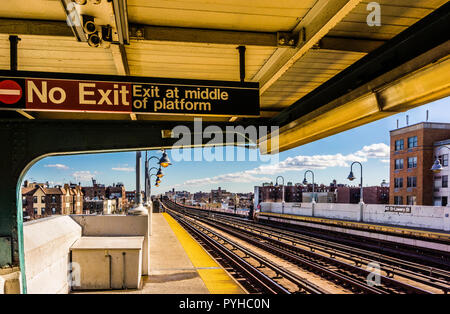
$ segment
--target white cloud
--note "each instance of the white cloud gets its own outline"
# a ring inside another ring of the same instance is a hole
[[[209,178],[194,179],[186,181],[181,185],[190,186],[198,186],[210,184],[217,184],[229,182],[240,183],[246,183],[257,182],[263,180],[270,180],[270,178],[258,177],[247,173],[243,173],[239,172],[240,173],[230,173]]]
[[[380,161],[383,163],[390,163],[390,160],[388,159],[381,159]]]
[[[352,154],[346,155],[339,154],[329,155],[319,155],[307,156],[301,155],[286,158],[285,160],[275,164],[263,165],[253,169],[240,172],[225,174],[209,178],[196,179],[185,181],[181,186],[216,184],[226,182],[245,183],[265,181],[270,181],[270,178],[260,177],[260,175],[271,175],[284,173],[290,171],[299,171],[309,169],[319,169],[321,170],[334,167],[350,167],[350,163],[354,161],[363,162],[367,162],[369,158],[384,158],[389,158],[390,151],[389,146],[383,143],[379,143],[363,147],[362,149]],[[384,163],[386,159],[380,160]]]
[[[369,146],[364,146],[363,149],[355,153],[355,155],[367,158],[389,158],[390,154],[390,147],[387,145],[383,143],[379,143],[377,144],[373,144]]]
[[[89,181],[96,176],[97,172],[98,171],[94,171],[92,174],[90,171],[77,171],[72,174],[72,175],[77,181],[81,181],[84,182]]]
[[[132,172],[136,170],[132,167],[114,167],[111,169],[117,171]]]
[[[65,170],[69,169],[69,167],[63,164],[46,164],[48,165],[44,165],[44,167],[55,168],[63,170]]]

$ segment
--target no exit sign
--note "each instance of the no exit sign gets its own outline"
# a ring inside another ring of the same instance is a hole
[[[210,115],[219,116],[259,116],[259,88],[258,83],[249,83],[156,78],[102,76],[50,73],[49,77],[45,77],[45,72],[33,77],[33,72],[22,72],[27,74],[21,77],[0,77],[0,109],[22,109],[40,111],[69,111],[92,112],[186,115],[206,116]],[[15,75],[19,76],[21,72],[16,72]]]

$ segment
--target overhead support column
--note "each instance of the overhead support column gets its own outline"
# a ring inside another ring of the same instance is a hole
[[[240,75],[240,81],[243,82],[245,81],[246,72],[245,59],[245,55],[246,47],[244,46],[240,46],[237,48],[239,52],[239,57]]]
[[[271,86],[300,58],[313,47],[338,23],[359,4],[362,0],[319,0],[316,4],[293,30],[292,33],[299,33],[299,42],[296,49],[279,48],[256,74],[251,81],[260,81],[260,94],[262,94]]]
[[[16,35],[11,35],[9,36],[10,46],[10,70],[13,71],[17,71],[18,65],[18,43],[21,39]]]
[[[18,44],[21,39],[16,35],[11,35],[9,36],[10,46],[10,70],[13,71],[17,71],[18,69]],[[20,113],[20,114],[29,119],[34,119],[34,117],[30,114],[23,110],[16,110],[16,112]]]

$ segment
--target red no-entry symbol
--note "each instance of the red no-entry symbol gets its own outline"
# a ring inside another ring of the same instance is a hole
[[[16,82],[11,80],[5,80],[0,82],[0,101],[6,104],[13,104],[17,102],[21,99],[22,95],[22,89],[20,85]]]

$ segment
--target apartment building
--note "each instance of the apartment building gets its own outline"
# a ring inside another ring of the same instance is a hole
[[[390,184],[389,203],[400,205],[433,205],[437,202],[439,197],[441,203],[447,200],[440,194],[435,196],[435,190],[443,188],[440,186],[435,186],[436,182],[447,184],[443,177],[445,174],[435,175],[431,170],[436,157],[435,157],[437,146],[434,144],[450,138],[450,123],[439,123],[424,122],[390,131],[390,142],[391,146],[390,155]],[[441,150],[443,162],[447,157],[447,164],[449,151]]]
[[[22,189],[22,198],[23,216],[25,220],[35,219],[53,215],[58,215],[81,214],[83,206],[83,199],[80,185],[72,187],[68,184],[64,184],[64,188],[60,186],[53,187],[49,187],[48,184],[40,183],[30,183],[26,180]]]

